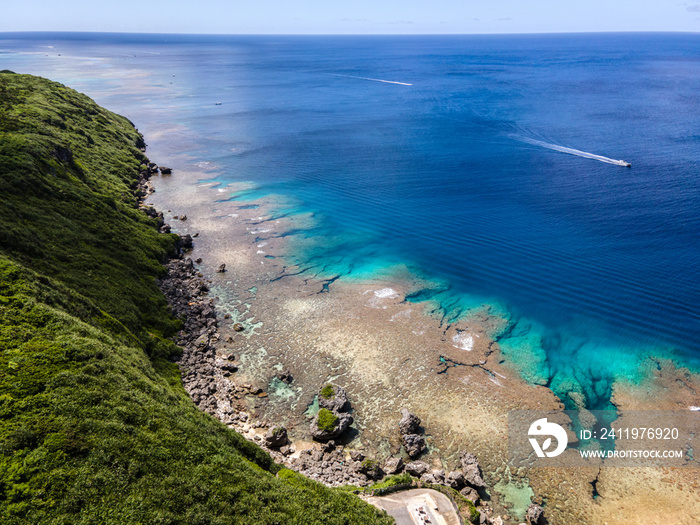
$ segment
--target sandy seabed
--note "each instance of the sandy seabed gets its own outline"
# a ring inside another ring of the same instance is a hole
[[[530,500],[543,504],[551,524],[700,524],[700,468],[512,468],[507,463],[509,410],[562,410],[564,404],[546,387],[527,383],[504,360],[497,343],[489,337],[504,321],[484,305],[458,324],[447,326],[426,313],[425,305],[403,301],[411,280],[406,271],[406,280],[352,282],[328,279],[285,262],[289,230],[302,229],[313,220],[312,216],[274,217],[279,200],[268,196],[253,203],[229,197],[249,188],[244,183],[223,187],[205,181],[210,174],[175,170],[175,175],[154,177],[156,192],[148,201],[163,212],[176,233],[197,235],[191,259],[202,258],[199,270],[211,283],[210,296],[215,297],[223,338],[217,350],[220,354],[234,353],[240,365],[235,381],[260,386],[269,396],[245,398],[249,412],[286,426],[297,449],[309,447],[308,411],[320,386],[330,381],[347,389],[355,421],[348,446],[377,459],[402,452],[397,425],[403,406],[421,418],[429,449],[423,460],[447,471],[456,468],[459,452],[470,451],[478,456],[494,509],[520,521]],[[613,387],[613,403],[621,410],[684,410],[700,404],[700,378],[666,360],[649,362],[645,381],[637,385],[618,380]],[[289,370],[294,379],[290,386],[274,378],[281,370]],[[234,332],[233,323],[243,323],[244,332]],[[227,272],[216,272],[225,263]],[[186,214],[186,221],[173,219]]]

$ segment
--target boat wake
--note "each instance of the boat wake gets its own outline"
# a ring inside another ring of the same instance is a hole
[[[517,135],[511,135],[511,138],[529,144],[546,148],[552,150],[598,161],[620,166],[631,167],[630,163],[623,160],[617,160],[587,152],[550,143]]]
[[[396,81],[386,80],[366,77],[354,76],[349,75],[335,74],[334,76],[357,79],[372,81],[385,83],[392,84],[396,84],[406,86],[411,86],[414,84]]]

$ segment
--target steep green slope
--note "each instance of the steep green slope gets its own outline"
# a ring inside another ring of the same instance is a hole
[[[332,490],[286,470],[278,477],[279,468],[265,452],[194,407],[182,388],[176,366],[167,361],[178,349],[164,338],[179,327],[153,280],[164,271],[159,263],[175,246],[176,236],[157,234],[156,223],[137,210],[136,181],[145,158],[140,150],[141,138],[130,123],[72,90],[41,78],[0,72],[0,523],[129,523],[361,524],[394,522],[354,496]]]

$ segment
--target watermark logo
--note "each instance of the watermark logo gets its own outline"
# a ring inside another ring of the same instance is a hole
[[[541,458],[545,457],[557,457],[566,449],[568,442],[567,434],[564,428],[556,423],[548,422],[547,418],[541,418],[531,424],[528,433],[529,436],[547,436],[541,447],[537,438],[529,437],[529,441],[537,456]],[[552,437],[557,440],[556,449],[549,451],[552,444]]]
[[[611,410],[594,410],[571,411],[565,410],[515,410],[508,413],[508,464],[514,468],[527,467],[683,467],[700,468],[700,411],[687,409],[670,411]]]

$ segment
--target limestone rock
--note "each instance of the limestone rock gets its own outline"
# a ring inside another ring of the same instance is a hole
[[[431,474],[435,480],[436,483],[441,484],[445,484],[445,474],[444,470],[438,469],[432,469]]]
[[[329,410],[322,408],[314,418],[310,426],[310,432],[313,439],[320,441],[328,441],[342,434],[349,426],[353,422],[353,418],[349,414],[343,413],[334,413]]]
[[[408,473],[413,476],[420,477],[429,470],[429,466],[426,462],[422,461],[413,461],[407,464],[406,463],[404,470]]]
[[[283,371],[278,373],[276,377],[281,381],[286,384],[291,384],[293,380],[293,378],[290,371],[289,370],[285,370]]]
[[[447,485],[456,490],[460,490],[461,488],[465,486],[465,481],[463,473],[459,471],[452,471],[446,476],[445,480]]]
[[[479,501],[479,495],[477,491],[472,487],[467,486],[460,490],[460,494],[464,497],[470,501],[475,505],[477,505]]]
[[[403,446],[410,458],[415,458],[419,456],[426,448],[425,441],[423,437],[417,434],[409,434],[407,435],[403,435],[402,438]]]
[[[478,461],[475,455],[469,452],[462,454],[461,459],[462,470],[465,482],[472,487],[479,488],[485,487],[485,484],[481,474],[481,470],[479,466]]]
[[[377,480],[381,478],[383,474],[378,461],[369,458],[362,461],[359,466],[358,471],[364,475],[369,479],[373,480]]]
[[[318,398],[319,406],[333,412],[344,412],[348,410],[350,406],[345,390],[341,387],[328,383],[321,388],[318,394]]]
[[[399,423],[399,428],[401,435],[418,434],[420,429],[420,424],[421,420],[415,415],[410,413],[406,408],[401,409],[402,417]]]
[[[528,525],[546,525],[547,521],[544,515],[544,510],[540,505],[534,504],[530,504],[526,512],[526,521]]]
[[[284,446],[288,444],[288,438],[287,431],[285,427],[280,426],[278,427],[274,427],[269,429],[265,436],[264,440],[266,446],[270,448],[278,448]]]
[[[192,250],[193,246],[193,240],[190,234],[186,234],[180,238],[180,246],[183,251],[187,251]]]
[[[397,457],[389,457],[385,462],[383,468],[387,475],[392,475],[400,473],[403,468],[403,460],[401,457],[395,458]]]
[[[420,481],[423,483],[434,484],[438,484],[438,482],[435,478],[433,474],[431,472],[427,472],[420,476]]]
[[[350,453],[350,457],[352,461],[359,462],[360,462],[364,461],[365,457],[364,453],[360,451],[356,450],[352,450]]]

